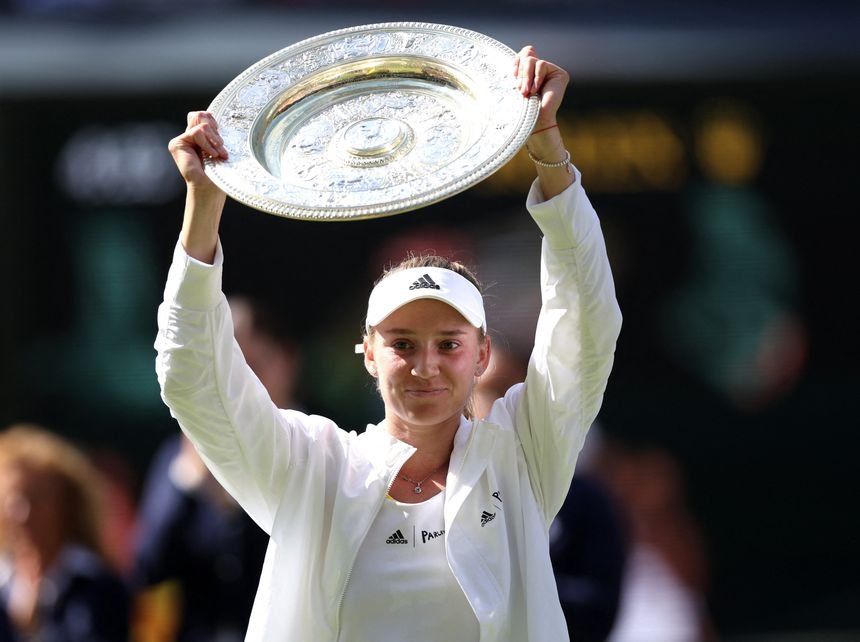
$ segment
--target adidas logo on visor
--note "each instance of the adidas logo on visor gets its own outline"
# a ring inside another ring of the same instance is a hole
[[[409,290],[413,290],[425,288],[435,289],[437,290],[441,289],[439,285],[435,283],[429,274],[425,274],[414,282],[409,288]]]

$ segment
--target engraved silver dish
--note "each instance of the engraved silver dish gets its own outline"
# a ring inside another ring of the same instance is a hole
[[[538,116],[539,98],[524,98],[517,89],[513,72],[513,50],[488,36],[454,26],[405,22],[365,25],[329,32],[297,43],[264,58],[240,74],[219,93],[208,108],[216,118],[230,158],[225,161],[206,160],[206,172],[231,198],[262,211],[289,218],[329,221],[375,218],[417,209],[463,191],[502,167],[522,147]]]

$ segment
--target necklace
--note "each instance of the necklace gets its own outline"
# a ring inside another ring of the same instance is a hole
[[[421,485],[429,479],[437,472],[447,464],[442,464],[427,475],[424,479],[420,480],[415,480],[401,473],[400,477],[404,480],[415,485],[412,491],[416,494],[421,494],[423,491]]]

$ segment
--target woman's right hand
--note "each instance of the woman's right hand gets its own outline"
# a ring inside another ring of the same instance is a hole
[[[218,130],[217,122],[211,113],[202,110],[188,113],[186,130],[170,141],[168,148],[187,186],[185,210],[180,240],[188,255],[200,261],[211,264],[215,257],[218,239],[218,230],[226,198],[226,194],[207,176],[204,170],[204,158],[227,160],[228,154]]]
[[[218,130],[217,122],[211,113],[204,111],[188,112],[186,130],[169,142],[168,148],[179,170],[189,189],[202,190],[218,189],[204,172],[203,159],[207,158],[227,160],[228,154]]]

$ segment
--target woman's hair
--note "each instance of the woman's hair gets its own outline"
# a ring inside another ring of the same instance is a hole
[[[461,262],[452,260],[435,254],[416,254],[410,253],[402,260],[397,264],[387,267],[373,285],[376,285],[392,273],[398,271],[412,268],[433,267],[451,270],[470,281],[478,290],[479,292],[483,293],[483,287],[473,270]]]
[[[15,424],[0,433],[0,471],[19,466],[27,470],[48,475],[59,487],[64,515],[65,541],[80,544],[102,555],[103,551],[101,539],[101,487],[97,471],[82,451],[71,443],[43,427],[31,424]],[[0,529],[0,546],[3,545],[3,533]]]

